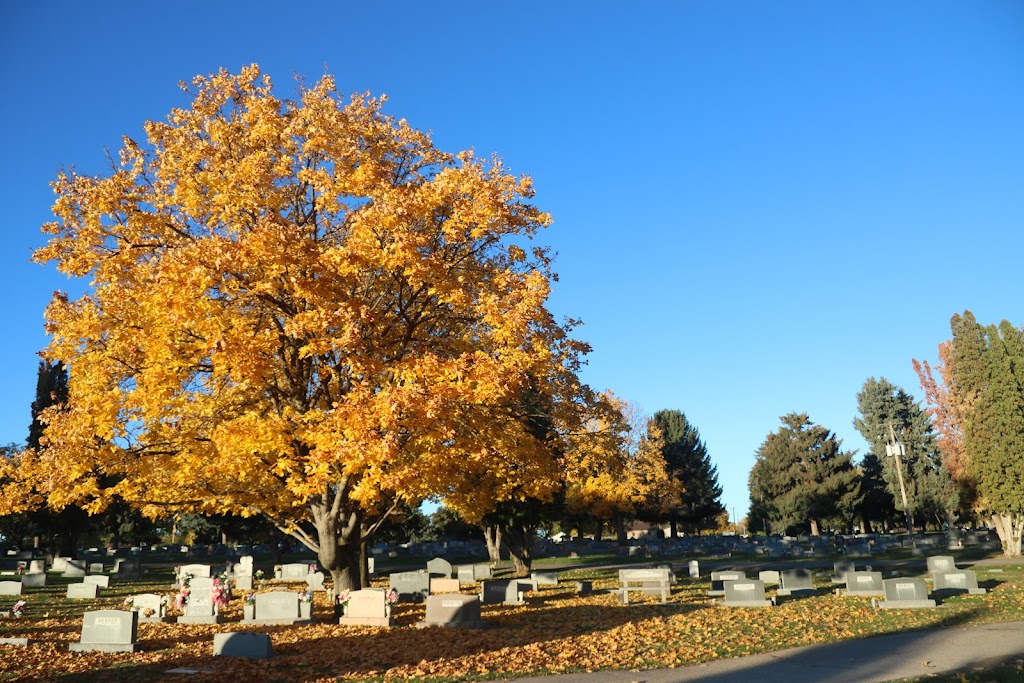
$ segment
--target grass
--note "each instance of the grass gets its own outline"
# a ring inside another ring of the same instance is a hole
[[[708,579],[686,579],[685,559],[673,558],[683,577],[665,606],[656,598],[636,595],[637,604],[622,606],[608,591],[617,586],[617,571],[567,562],[559,586],[528,595],[526,606],[483,605],[482,616],[492,627],[485,630],[438,630],[410,628],[424,618],[424,605],[399,604],[394,613],[399,629],[341,627],[329,617],[334,608],[319,594],[313,608],[320,622],[302,626],[257,628],[271,635],[276,657],[260,662],[212,657],[213,633],[249,629],[241,623],[241,600],[237,596],[224,612],[228,623],[217,626],[140,624],[138,639],[144,651],[130,655],[67,653],[67,643],[78,640],[84,610],[120,608],[124,598],[141,592],[172,593],[172,567],[153,567],[144,579],[113,583],[98,600],[68,601],[64,596],[69,580],[50,574],[46,588],[28,590],[29,616],[0,620],[0,637],[30,637],[30,648],[0,648],[0,680],[49,680],[75,683],[148,681],[165,677],[168,669],[187,667],[209,670],[183,679],[191,681],[239,680],[376,681],[462,682],[561,672],[678,667],[721,658],[915,629],[1024,620],[1024,566],[978,567],[979,582],[991,590],[985,596],[951,596],[936,610],[872,610],[869,599],[834,595],[829,570],[817,570],[818,596],[786,601],[772,609],[734,609],[712,606],[707,598]],[[576,580],[593,581],[594,595],[575,595]],[[927,678],[931,681],[1023,680],[1019,678]],[[992,675],[1020,676],[1020,667],[1010,666],[993,670]],[[923,574],[923,558],[914,558],[915,565],[906,567],[907,574]],[[589,557],[586,562],[633,563],[620,558]],[[774,564],[764,558],[741,558],[733,563]],[[8,609],[17,597],[0,597],[0,609]],[[539,570],[555,564],[538,561]]]

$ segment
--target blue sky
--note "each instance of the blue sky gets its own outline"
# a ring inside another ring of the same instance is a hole
[[[0,4],[0,87],[7,103],[0,111],[4,158],[0,173],[4,196],[2,268],[6,329],[0,340],[5,389],[0,395],[0,443],[25,440],[40,350],[46,343],[41,314],[54,289],[79,289],[52,268],[29,263],[53,199],[48,184],[62,166],[99,174],[124,133],[140,139],[142,124],[188,102],[176,84],[197,75],[256,62],[274,78],[280,95],[292,93],[292,75],[335,74],[341,91],[389,95],[388,112],[432,133],[439,148],[500,155],[513,171],[533,176],[539,204],[556,222],[540,239],[558,252],[553,311],[585,321],[579,332],[595,348],[583,377],[596,388],[610,388],[648,411],[681,409],[699,429],[719,472],[727,507],[742,517],[747,507],[746,479],[756,450],[784,413],[800,411],[837,433],[848,449],[865,449],[853,426],[857,393],[867,378],[884,376],[921,397],[911,358],[934,359],[952,314],[969,308],[981,322],[1024,322],[1020,257],[1024,243],[1024,4],[1010,1],[850,2],[311,2],[298,5],[272,2],[60,2]]]

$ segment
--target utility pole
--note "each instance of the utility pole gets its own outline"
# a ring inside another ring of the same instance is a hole
[[[886,444],[886,455],[895,459],[899,483],[903,506],[907,521],[907,527],[908,535],[913,535],[913,520],[909,509],[903,476],[902,470],[901,459],[905,454],[905,448],[903,444],[897,441],[891,420],[888,424],[891,440],[890,444]]]

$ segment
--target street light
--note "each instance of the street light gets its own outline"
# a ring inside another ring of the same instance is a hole
[[[897,441],[891,421],[888,425],[890,433],[891,442],[886,445],[886,455],[895,459],[903,506],[907,521],[907,527],[908,535],[913,536],[913,521],[908,504],[902,471],[901,458],[904,457],[906,452],[903,444]]]

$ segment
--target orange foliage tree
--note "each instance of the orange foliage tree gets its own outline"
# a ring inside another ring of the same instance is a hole
[[[43,227],[53,237],[34,257],[73,277],[90,277],[91,289],[77,301],[57,292],[45,315],[52,342],[43,354],[71,367],[68,403],[45,414],[47,448],[27,454],[6,472],[16,482],[34,481],[54,508],[79,502],[95,513],[116,496],[155,516],[174,511],[263,515],[316,552],[340,589],[361,583],[360,548],[396,505],[438,495],[473,518],[511,495],[545,498],[560,484],[564,435],[573,431],[584,388],[575,376],[586,345],[569,337],[573,322],[557,323],[545,306],[553,276],[546,251],[530,241],[551,219],[531,204],[531,182],[466,152],[454,156],[435,149],[427,135],[382,113],[383,98],[340,97],[330,76],[298,89],[296,100],[277,99],[270,80],[254,64],[235,75],[224,71],[192,81],[190,108],[174,109],[164,122],[146,123],[146,145],[127,138],[108,176],[61,173],[54,184],[56,221]],[[541,440],[528,433],[521,396],[541,396],[551,427]],[[17,502],[17,485],[8,487],[7,506]]]

